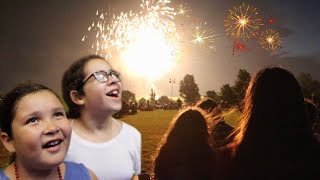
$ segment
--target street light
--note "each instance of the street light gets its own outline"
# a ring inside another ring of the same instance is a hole
[[[175,79],[173,78],[172,80],[170,77],[169,82],[171,85],[171,103],[172,101],[172,97],[173,87],[174,82],[175,84]]]

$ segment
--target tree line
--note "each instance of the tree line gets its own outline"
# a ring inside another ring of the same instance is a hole
[[[160,108],[163,109],[176,109],[180,108],[183,103],[187,105],[192,105],[196,102],[201,99],[198,85],[195,81],[194,76],[187,73],[179,83],[179,95],[180,97],[176,100],[172,100],[167,95],[163,95],[156,99],[156,93],[152,88],[150,92],[149,99],[142,98],[137,101],[134,93],[128,90],[124,90],[122,94],[122,98],[125,109],[127,108],[133,107],[140,110],[151,110]],[[233,85],[227,84],[222,85],[222,86],[218,92],[214,90],[208,90],[204,96],[211,98],[220,104],[222,107],[227,108],[235,106],[241,107],[242,101],[245,95],[245,92],[248,86],[251,76],[245,69],[240,69],[237,75]],[[305,98],[312,99],[318,106],[320,101],[320,81],[314,80],[310,74],[302,72],[296,77],[300,85]]]

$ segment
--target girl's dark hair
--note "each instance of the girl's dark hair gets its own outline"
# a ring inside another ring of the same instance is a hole
[[[210,98],[206,98],[202,100],[200,100],[198,101],[195,106],[199,107],[204,110],[210,113],[216,109],[217,108],[219,108],[218,104],[212,99]]]
[[[188,178],[192,177],[194,179],[211,179],[214,159],[213,156],[213,152],[208,141],[209,136],[206,117],[210,117],[201,109],[196,107],[189,107],[179,113],[173,120],[167,132],[163,137],[161,144],[159,146],[155,155],[154,166],[154,175],[156,179],[171,179],[178,176],[176,170],[180,168],[188,171]]]
[[[266,142],[263,140],[269,140],[273,142],[278,141],[290,135],[297,141],[302,138],[301,136],[307,134],[307,129],[308,129],[304,104],[304,100],[302,92],[298,82],[292,73],[279,67],[268,67],[259,71],[251,81],[246,92],[244,103],[244,109],[240,123],[239,128],[240,133],[237,136],[238,143],[241,141],[247,142],[251,141],[260,142]]]
[[[306,115],[303,95],[298,82],[292,73],[280,67],[268,67],[259,71],[251,80],[245,95],[243,112],[236,136],[233,143],[228,147],[233,147],[233,153],[237,168],[238,173],[249,179],[254,179],[263,175],[268,171],[267,177],[274,176],[266,179],[284,177],[294,177],[294,173],[307,174],[304,170],[308,169],[312,173],[312,159],[316,159],[316,147]],[[308,168],[304,167],[307,163]]]
[[[45,86],[40,84],[27,81],[28,82],[21,83],[19,84],[5,95],[1,102],[0,109],[0,125],[2,132],[3,132],[7,133],[10,138],[12,138],[12,122],[15,116],[17,103],[25,96],[29,94],[35,93],[44,90],[46,90],[52,92],[60,101],[60,99],[56,93],[52,90]]]
[[[96,55],[91,55],[83,57],[82,58],[74,62],[65,72],[62,79],[62,90],[63,98],[67,105],[69,109],[67,114],[68,118],[79,118],[80,116],[80,107],[71,100],[70,93],[73,89],[74,90],[78,91],[79,95],[83,95],[84,93],[82,88],[81,85],[85,77],[84,70],[85,65],[91,60],[96,59],[106,60],[106,59],[100,56]]]

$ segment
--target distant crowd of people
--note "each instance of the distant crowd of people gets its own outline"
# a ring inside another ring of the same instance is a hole
[[[92,55],[81,58],[74,62],[65,72],[62,78],[62,92],[64,101],[69,109],[65,111],[63,104],[59,97],[54,91],[43,85],[31,82],[21,83],[6,94],[1,101],[0,111],[1,139],[4,146],[13,156],[12,160],[9,165],[0,171],[0,180],[21,179],[58,179],[73,180],[100,179],[121,180],[132,179],[181,180],[198,180],[269,179],[320,179],[320,130],[319,109],[312,101],[304,98],[298,82],[292,73],[280,67],[269,67],[261,69],[251,80],[247,89],[243,104],[239,126],[233,127],[226,123],[220,106],[210,98],[203,99],[192,106],[183,108],[173,119],[154,156],[153,167],[153,175],[141,174],[141,134],[136,128],[113,117],[122,107],[121,93],[122,89],[120,76],[103,57]]]

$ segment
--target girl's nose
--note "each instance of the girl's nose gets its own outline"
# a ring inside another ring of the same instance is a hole
[[[55,134],[60,131],[59,127],[54,123],[52,122],[48,122],[47,125],[46,129],[44,130],[44,134],[51,135]]]
[[[120,80],[120,79],[116,77],[110,76],[108,78],[108,82],[107,80],[108,84],[114,84],[121,81]]]

